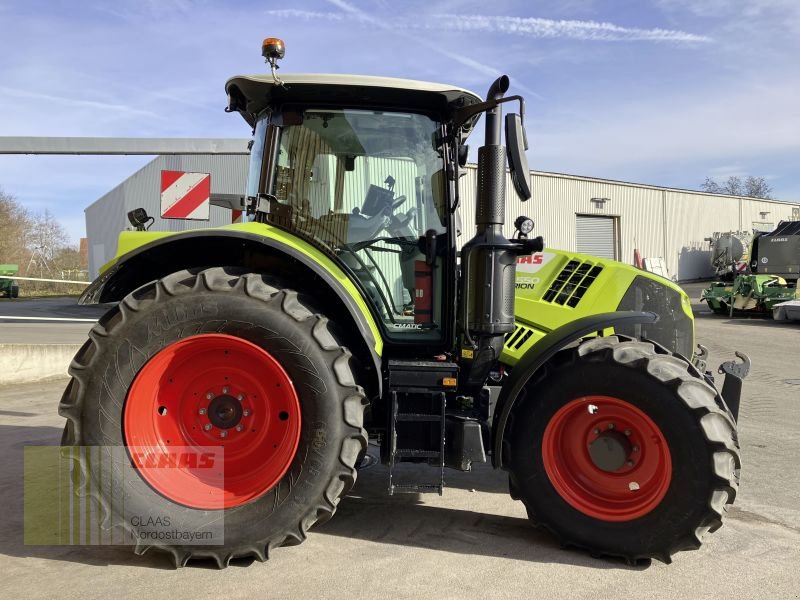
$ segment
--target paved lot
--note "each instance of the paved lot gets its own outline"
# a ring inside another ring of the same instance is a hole
[[[593,559],[582,552],[561,550],[549,535],[529,527],[521,504],[508,498],[505,476],[484,467],[471,474],[450,473],[444,496],[384,496],[385,470],[379,465],[363,471],[355,488],[332,521],[316,530],[301,547],[277,549],[269,562],[237,565],[222,571],[197,567],[172,570],[168,561],[159,555],[138,557],[121,547],[35,547],[22,545],[22,447],[27,444],[58,444],[62,423],[55,408],[65,381],[0,389],[0,450],[6,458],[0,467],[0,500],[5,508],[0,531],[0,567],[3,597],[28,598],[190,597],[195,598],[435,598],[704,598],[800,599],[800,468],[800,375],[797,364],[800,324],[721,319],[698,307],[697,339],[709,347],[715,363],[732,357],[733,348],[750,352],[754,371],[746,383],[739,424],[745,472],[739,497],[724,526],[699,551],[679,554],[670,567],[657,562],[633,568],[617,561]],[[700,294],[689,285],[693,299]]]

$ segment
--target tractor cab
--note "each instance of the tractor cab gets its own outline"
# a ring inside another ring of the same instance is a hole
[[[389,343],[403,341],[443,347],[452,345],[454,313],[444,308],[454,304],[456,291],[454,212],[456,197],[457,144],[465,138],[477,117],[468,119],[454,136],[447,133],[455,109],[479,103],[482,99],[468,91],[438,84],[378,77],[334,75],[284,75],[280,81],[268,76],[233,77],[227,84],[230,111],[238,111],[254,129],[247,192],[254,218],[285,229],[313,243],[340,263],[360,287]]]

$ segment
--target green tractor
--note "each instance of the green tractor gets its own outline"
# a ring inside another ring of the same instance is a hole
[[[19,294],[19,287],[17,283],[13,278],[19,272],[18,265],[12,264],[0,264],[0,295],[10,298],[18,298]]]
[[[738,275],[731,281],[716,281],[703,291],[701,297],[714,313],[733,317],[738,314],[772,316],[774,307],[785,303],[800,300],[800,290],[797,285],[800,274],[800,221],[781,221],[773,231],[756,235],[753,239],[750,251],[749,272]]]
[[[485,460],[508,473],[510,495],[524,503],[532,521],[552,531],[562,543],[633,562],[654,557],[667,563],[676,551],[698,548],[705,533],[718,529],[739,487],[740,455],[735,422],[745,367],[730,361],[721,394],[705,368],[705,354],[696,355],[689,298],[674,283],[618,262],[544,248],[542,238],[529,238],[534,223],[520,216],[511,240],[504,233],[506,165],[518,196],[530,198],[522,97],[506,95],[510,80],[503,75],[492,84],[486,98],[450,85],[377,77],[330,75],[275,75],[275,61],[283,56],[283,42],[268,38],[262,48],[273,75],[238,76],[227,81],[228,111],[240,114],[254,131],[246,198],[247,223],[174,234],[132,230],[121,234],[118,253],[81,297],[81,303],[118,302],[95,326],[74,360],[59,411],[66,419],[64,446],[96,446],[113,460],[113,448],[127,448],[128,457],[97,474],[87,459],[81,461],[86,488],[100,503],[107,521],[122,522],[141,553],[152,548],[170,553],[178,567],[197,557],[224,566],[237,556],[265,560],[276,546],[300,544],[311,526],[329,519],[354,482],[371,438],[379,443],[389,493],[443,492],[446,468],[467,471]],[[477,231],[458,251],[458,182],[467,158],[466,140],[480,115],[485,115],[485,144],[478,150]],[[207,544],[147,535],[145,519],[125,519],[126,514],[149,515],[192,531],[224,521],[224,539]],[[224,449],[224,471],[198,475],[196,461],[173,460],[175,448]],[[505,117],[505,144],[501,144],[502,105],[511,101],[521,110]],[[126,489],[122,504],[96,478]]]

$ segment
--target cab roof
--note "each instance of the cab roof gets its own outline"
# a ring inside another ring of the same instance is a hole
[[[271,74],[236,76],[228,80],[225,87],[229,100],[229,111],[238,111],[252,127],[261,112],[270,105],[289,103],[328,104],[354,106],[371,106],[431,112],[445,117],[455,108],[481,102],[482,98],[470,91],[450,85],[405,79],[358,75],[332,74],[279,74],[284,86],[275,83]],[[465,133],[471,130],[477,117],[464,126]]]

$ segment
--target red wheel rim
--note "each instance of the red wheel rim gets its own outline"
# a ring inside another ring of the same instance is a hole
[[[587,515],[604,521],[619,522],[637,519],[651,512],[663,499],[671,482],[672,464],[668,445],[659,427],[639,408],[621,399],[605,396],[587,396],[572,400],[555,413],[545,428],[542,444],[543,463],[550,482],[562,498],[575,509]],[[598,465],[591,453],[594,443],[613,444],[617,452],[616,457],[624,456],[621,466]]]
[[[300,438],[301,418],[299,401],[293,384],[280,364],[264,349],[244,339],[224,334],[204,334],[183,339],[168,346],[153,356],[137,374],[127,396],[123,414],[123,432],[134,465],[142,476],[158,493],[179,504],[200,509],[230,508],[252,501],[270,490],[286,473],[296,453]],[[222,447],[222,462],[201,458]],[[186,461],[185,453],[196,457]]]

